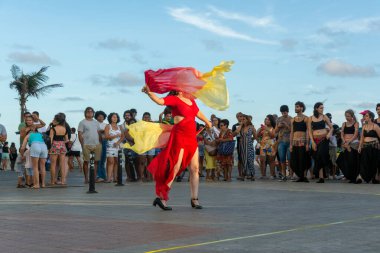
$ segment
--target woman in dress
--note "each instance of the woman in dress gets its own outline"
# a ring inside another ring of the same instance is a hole
[[[333,127],[328,117],[323,114],[324,106],[322,102],[317,102],[314,107],[313,115],[309,119],[308,125],[309,135],[311,138],[313,154],[314,164],[314,173],[315,177],[319,177],[318,183],[324,183],[324,178],[329,165],[329,141],[333,131]]]
[[[233,162],[233,153],[229,155],[227,155],[217,154],[217,164],[218,170],[223,172],[224,177],[224,181],[231,182],[231,178]],[[232,132],[228,127],[230,122],[226,119],[224,119],[220,121],[220,132],[219,137],[216,141],[217,145],[220,145],[225,142],[229,142],[233,141],[233,136]]]
[[[107,140],[106,144],[107,170],[107,178],[106,183],[111,183],[112,181],[117,182],[118,156],[118,152],[120,148],[120,144],[123,139],[123,134],[119,125],[120,119],[119,115],[116,113],[110,113],[107,118],[109,123],[105,128],[104,132],[106,141]]]
[[[345,178],[349,180],[349,183],[355,183],[357,177],[359,173],[359,156],[358,152],[359,144],[358,136],[359,130],[359,124],[357,121],[353,110],[349,109],[345,113],[346,122],[344,122],[341,128],[341,138],[343,142],[342,144],[343,150],[340,154],[337,160],[339,167],[342,171]]]
[[[191,199],[191,206],[197,209],[201,209],[198,200],[199,176],[199,169],[198,146],[196,136],[196,128],[195,117],[201,120],[210,128],[211,124],[208,120],[198,108],[194,100],[188,98],[182,91],[172,92],[167,97],[161,98],[157,97],[153,92],[151,92],[148,86],[144,86],[142,91],[148,95],[150,99],[159,105],[171,106],[174,119],[174,124],[166,148],[149,164],[148,169],[153,175],[156,182],[156,198],[153,203],[154,206],[158,205],[162,210],[173,210],[167,204],[169,191],[176,175],[180,174],[190,163],[190,177]]]
[[[252,124],[251,117],[247,115],[242,115],[242,124],[235,130],[239,133],[240,137],[239,149],[241,154],[242,170],[244,175],[246,179],[250,179],[252,181],[256,180],[255,179],[254,156],[254,151],[253,142],[256,138],[256,130]]]
[[[14,142],[12,142],[10,148],[10,154],[11,168],[12,172],[15,168],[16,161],[18,154],[18,152]]]
[[[380,134],[380,127],[374,123],[375,117],[374,113],[370,111],[365,111],[362,131],[360,141],[358,152],[360,153],[360,173],[355,183],[362,183],[363,180],[368,183],[371,181],[375,184],[380,184],[376,177],[378,170],[380,151],[380,146],[379,142]]]
[[[276,123],[275,119],[273,115],[267,115],[264,121],[264,125],[262,125],[258,131],[257,137],[260,138],[260,161],[261,177],[266,179],[266,169],[267,163],[269,163],[270,169],[271,179],[274,179],[276,175],[275,172],[275,160],[276,156],[275,143],[275,129]]]

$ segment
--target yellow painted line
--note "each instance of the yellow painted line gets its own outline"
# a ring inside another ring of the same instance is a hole
[[[154,250],[145,252],[146,253],[152,253],[172,251],[184,249],[209,245],[222,243],[226,242],[242,240],[261,237],[269,236],[287,233],[307,230],[309,229],[324,228],[336,225],[351,223],[354,223],[367,220],[376,219],[380,219],[380,215],[376,215],[374,216],[370,216],[356,219],[334,222],[325,224],[321,224],[304,226],[286,230],[283,230],[266,233],[252,235],[225,239],[193,244],[177,246],[173,247]]]

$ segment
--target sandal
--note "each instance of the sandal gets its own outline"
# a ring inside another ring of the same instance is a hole
[[[40,187],[38,186],[32,186],[31,189],[40,189]]]

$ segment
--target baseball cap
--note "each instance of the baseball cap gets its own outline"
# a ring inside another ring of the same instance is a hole
[[[364,115],[368,113],[369,111],[370,110],[365,110],[359,113],[362,115]]]

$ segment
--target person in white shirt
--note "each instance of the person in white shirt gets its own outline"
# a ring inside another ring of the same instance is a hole
[[[41,121],[43,123],[39,118],[39,112],[35,111],[32,113],[33,123],[35,125],[41,125]],[[37,129],[37,131],[41,133],[45,133],[47,130],[45,125],[43,125],[43,126]]]
[[[82,150],[81,145],[79,141],[78,135],[75,128],[71,128],[71,137],[69,141],[68,146],[70,149],[71,150],[67,153],[68,159],[68,166],[71,172],[74,168],[74,159],[75,157],[81,172],[82,170],[82,163],[81,154]]]

